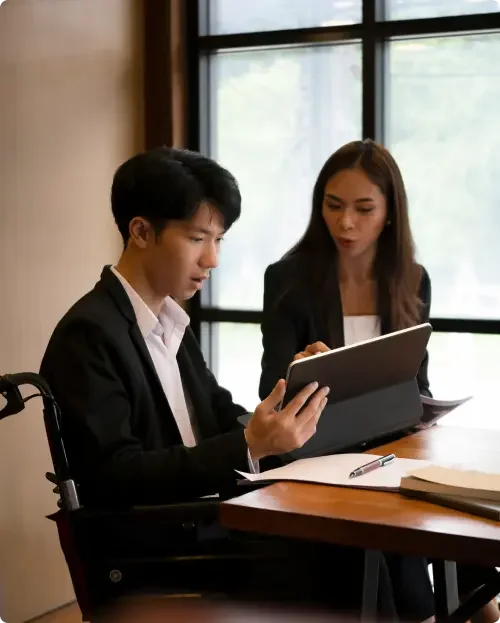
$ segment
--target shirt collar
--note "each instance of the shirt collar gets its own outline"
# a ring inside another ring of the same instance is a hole
[[[118,279],[129,297],[131,303],[134,310],[138,326],[144,339],[146,339],[153,331],[159,335],[165,333],[165,340],[169,339],[174,329],[177,327],[184,329],[189,325],[190,320],[188,315],[177,302],[170,297],[165,298],[158,317],[151,310],[140,296],[124,277],[112,266],[111,271]]]

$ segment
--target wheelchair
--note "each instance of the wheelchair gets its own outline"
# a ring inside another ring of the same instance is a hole
[[[40,375],[33,373],[20,373],[0,376],[0,394],[8,401],[0,413],[0,420],[22,411],[27,401],[36,397],[42,398],[44,423],[54,471],[45,475],[57,496],[57,510],[47,517],[56,523],[61,546],[68,568],[83,621],[89,621],[112,602],[124,596],[151,592],[168,597],[215,599],[224,598],[236,591],[236,582],[243,579],[236,577],[235,564],[244,569],[246,561],[266,555],[250,542],[247,551],[235,554],[223,541],[210,548],[200,547],[199,532],[207,529],[217,521],[219,512],[219,500],[210,498],[192,502],[158,506],[122,508],[89,508],[80,502],[79,485],[73,478],[61,430],[61,412],[47,383]],[[24,398],[19,389],[23,385],[34,386],[38,392]]]

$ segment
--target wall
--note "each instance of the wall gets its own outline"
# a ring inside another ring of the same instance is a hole
[[[104,263],[115,261],[121,247],[109,211],[109,191],[112,174],[120,162],[142,147],[141,23],[138,0],[8,0],[0,8],[0,374],[25,370],[37,371],[46,342],[57,320],[80,295],[93,286]],[[56,498],[44,476],[51,466],[41,415],[41,403],[34,399],[23,413],[0,422],[0,618],[9,623],[21,622],[73,599],[72,589],[53,523],[44,517],[55,509]]]

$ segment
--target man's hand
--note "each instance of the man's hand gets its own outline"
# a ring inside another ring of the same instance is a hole
[[[326,346],[323,342],[319,341],[307,346],[306,349],[298,353],[294,357],[294,361],[308,357],[316,354],[330,351],[331,349]]]
[[[324,387],[318,390],[318,383],[312,383],[300,391],[281,412],[274,409],[279,405],[285,394],[286,383],[282,378],[270,394],[256,409],[245,430],[245,435],[252,460],[257,461],[267,456],[280,454],[292,451],[303,446],[316,431],[317,422],[327,402],[328,387]],[[308,404],[304,407],[309,398]]]

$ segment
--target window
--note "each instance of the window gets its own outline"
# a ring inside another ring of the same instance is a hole
[[[432,18],[447,16],[489,13],[500,11],[500,2],[497,0],[389,0],[387,9],[388,15],[388,19],[397,20]]]
[[[316,0],[312,1],[296,0],[213,0],[210,4],[210,11],[209,30],[211,34],[220,34],[239,33],[257,31],[265,31],[357,23],[361,21],[361,0]]]
[[[488,429],[500,429],[500,419],[497,408],[498,402],[498,372],[500,368],[500,335],[493,335],[462,333],[433,333],[429,345],[429,376],[432,391],[435,397],[445,400],[473,395],[474,399],[462,406],[442,420],[443,424]]]
[[[211,305],[222,308],[258,310],[262,308],[263,276],[266,266],[280,258],[299,238],[306,226],[310,214],[312,189],[316,177],[325,160],[338,146],[361,135],[361,48],[357,43],[323,47],[219,53],[210,58],[210,76],[212,108],[210,139],[212,156],[230,169],[239,182],[243,199],[242,215],[223,242],[221,267],[213,274]]]
[[[212,368],[219,383],[231,391],[234,401],[251,411],[259,404],[258,388],[259,384],[262,352],[262,346],[260,326],[256,324],[236,323],[212,323],[210,327],[207,323],[202,326],[201,341],[202,349],[207,352],[210,339],[214,364]]]
[[[389,68],[388,111],[386,141],[402,169],[408,192],[412,225],[420,257],[429,271],[433,287],[432,315],[445,318],[500,318],[500,283],[498,267],[500,263],[500,247],[497,242],[500,229],[500,198],[498,154],[500,123],[497,104],[500,100],[500,72],[491,59],[500,57],[500,34],[474,35],[394,41],[389,44]]]
[[[243,196],[243,214],[223,242],[220,266],[206,291],[192,303],[193,325],[217,379],[249,410],[257,404],[262,350],[260,327],[264,270],[296,242],[305,229],[309,217],[313,184],[326,157],[341,145],[353,139],[369,137],[387,145],[400,164],[407,187],[418,257],[431,274],[433,296],[431,318],[435,330],[429,343],[431,388],[435,396],[443,399],[475,394],[480,405],[495,404],[496,370],[500,369],[500,257],[499,165],[495,149],[500,127],[497,104],[500,99],[500,72],[494,60],[500,57],[500,0],[313,0],[204,0],[198,3],[200,34],[190,49],[199,50],[199,115],[192,115],[191,146],[213,156],[237,176]],[[500,426],[491,408],[485,408],[472,424],[491,427]],[[465,404],[449,421],[470,425]]]

